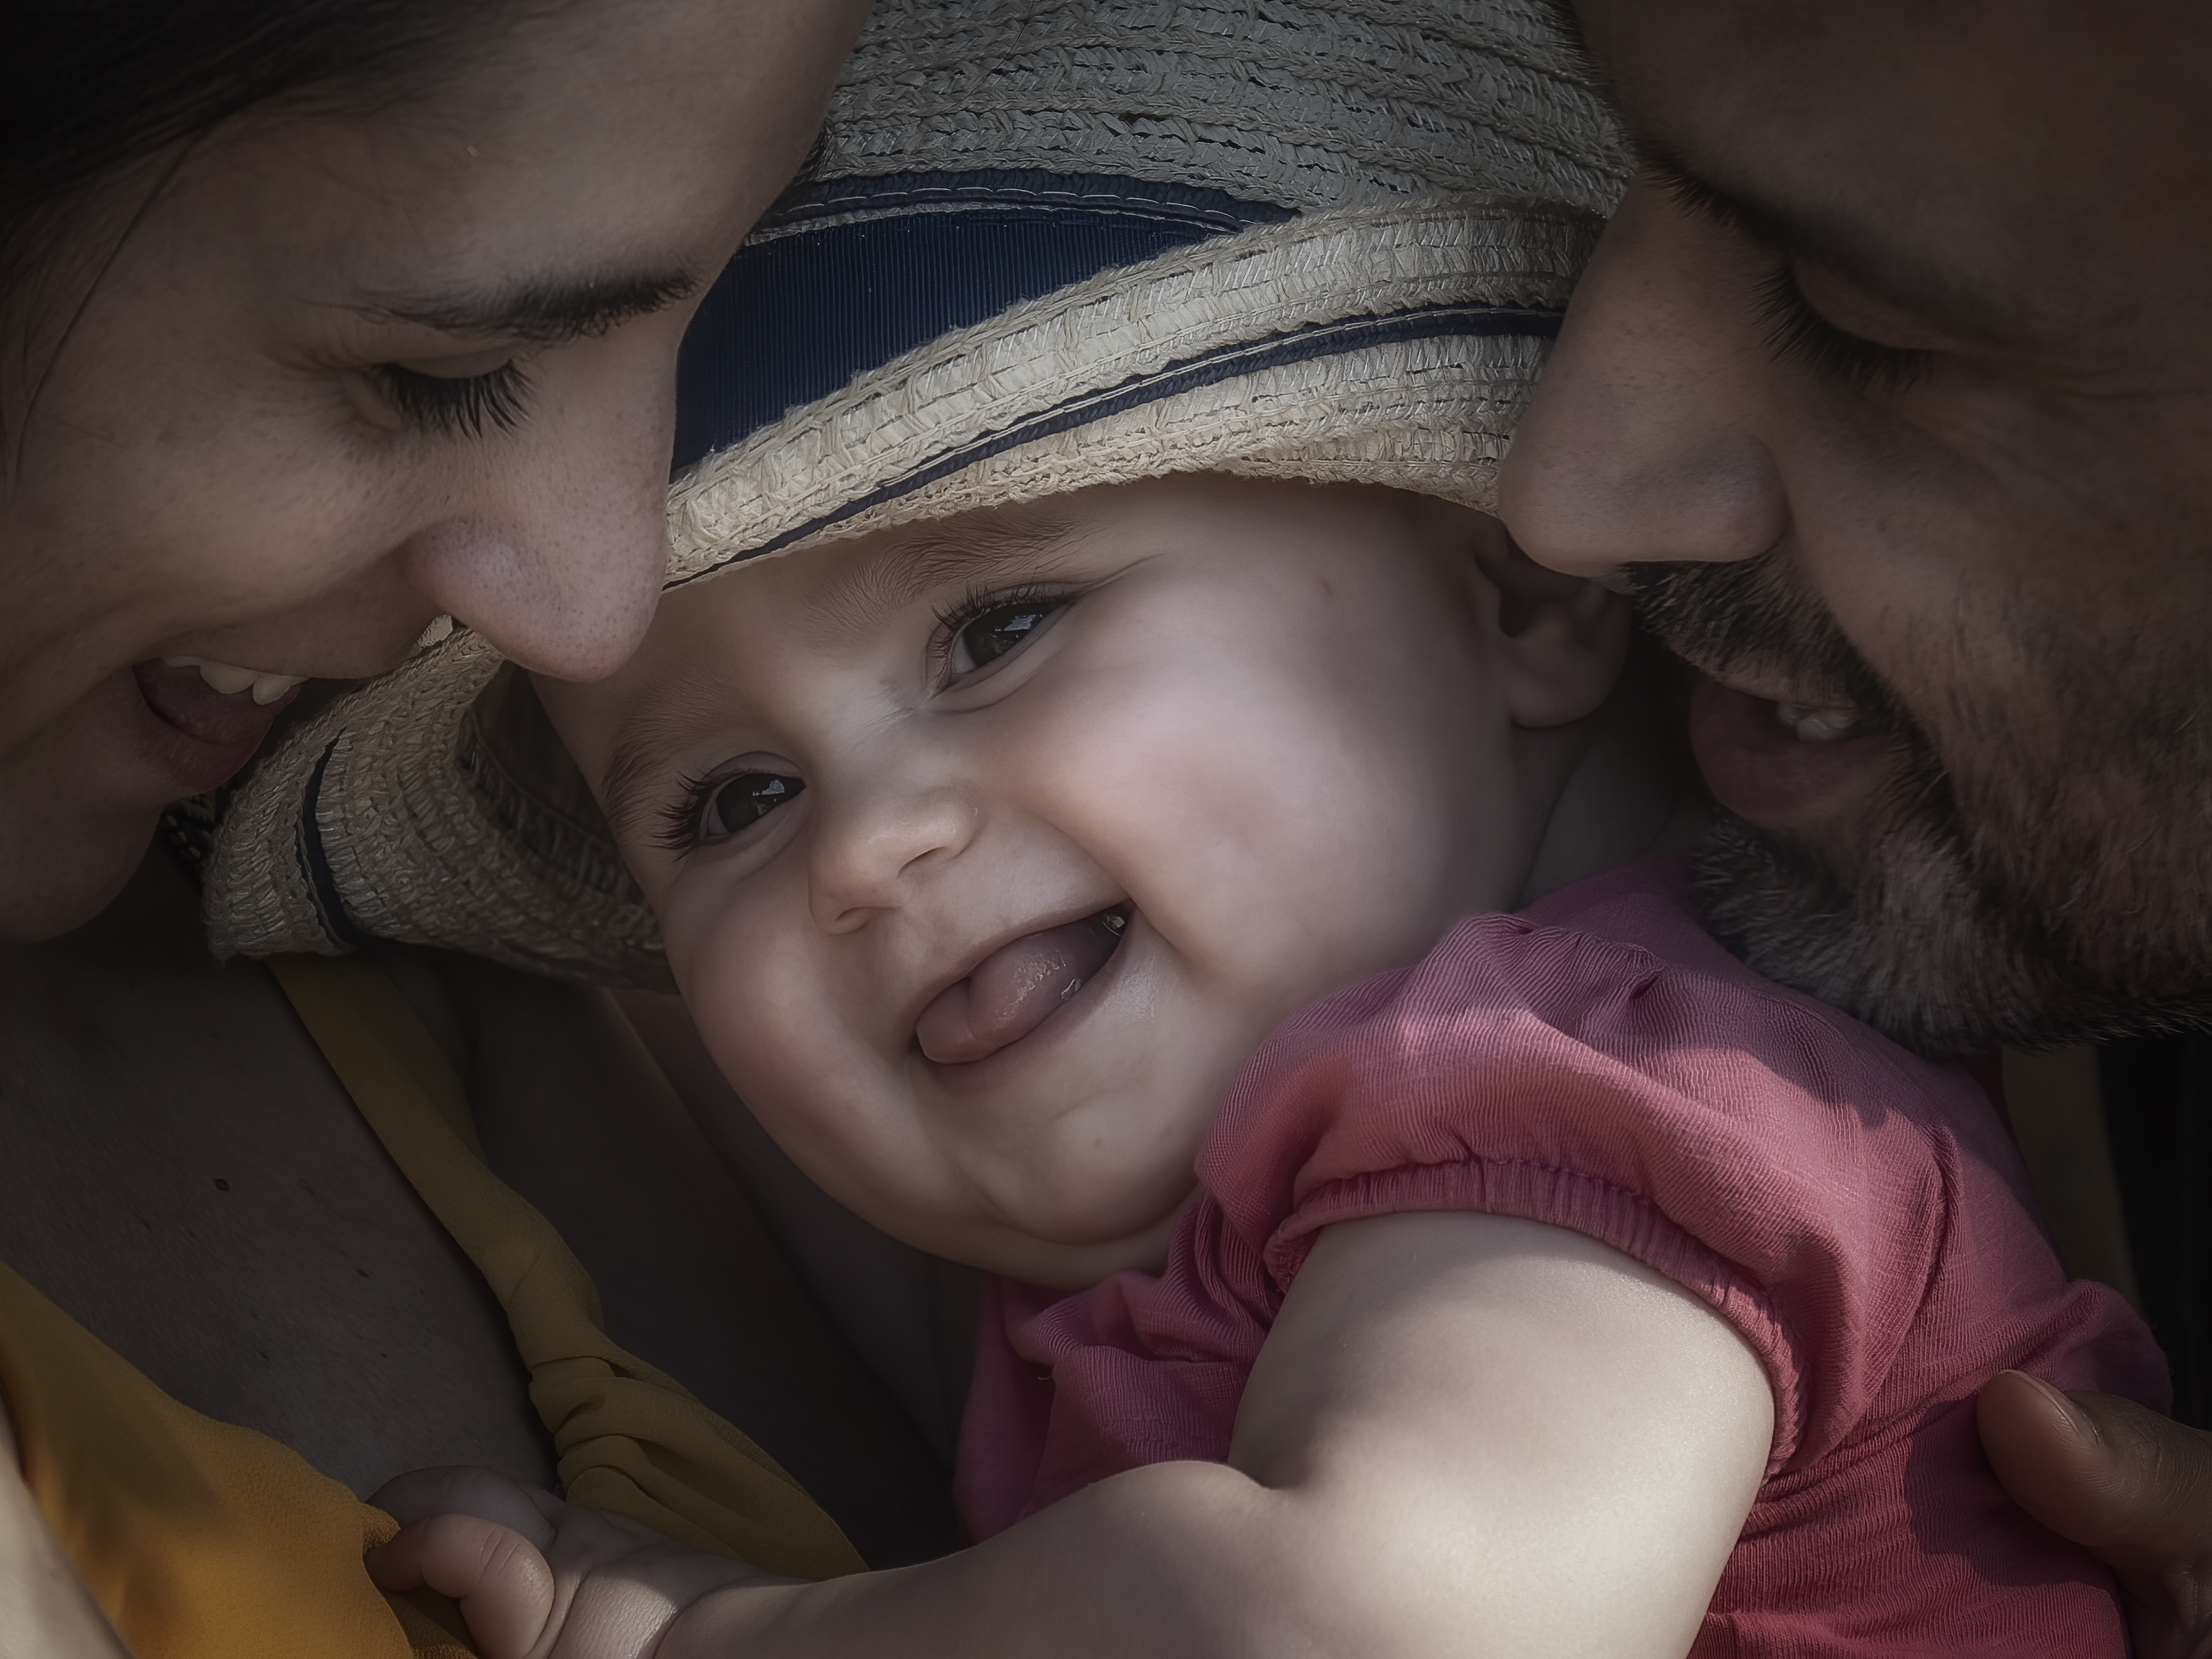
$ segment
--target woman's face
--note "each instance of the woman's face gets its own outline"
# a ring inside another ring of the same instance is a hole
[[[298,678],[369,677],[392,667],[433,620],[450,614],[540,673],[590,679],[620,665],[647,623],[660,578],[676,348],[697,296],[801,159],[865,0],[578,0],[523,27],[438,88],[371,117],[271,117],[226,131],[130,183],[44,273],[0,350],[0,938],[48,937],[92,915],[130,875],[163,804],[224,781],[250,757]]]

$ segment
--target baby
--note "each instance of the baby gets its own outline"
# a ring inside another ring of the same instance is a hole
[[[1671,864],[1596,877],[1510,917],[1621,655],[1624,623],[1608,594],[1529,568],[1487,517],[1403,492],[1197,475],[1109,486],[830,543],[672,593],[635,662],[600,686],[539,686],[662,922],[670,963],[710,1050],[766,1127],[823,1186],[888,1232],[995,1274],[958,1471],[975,1549],[927,1566],[816,1585],[773,1583],[545,1499],[517,1535],[456,1515],[407,1531],[378,1561],[382,1583],[458,1593],[486,1653],[1589,1652],[2122,1654],[2118,1613],[2092,1565],[2006,1504],[1979,1459],[1970,1398],[2008,1364],[2069,1385],[2152,1390],[2157,1356],[2116,1296],[2064,1279],[2033,1222],[2004,1135],[1973,1085],[1749,974],[1697,931]],[[435,1487],[397,1505],[484,1509],[483,1488]]]
[[[1608,792],[1592,719],[1620,672],[1626,622],[1607,594],[1529,566],[1486,514],[1496,462],[1624,162],[1595,91],[1538,0],[1147,6],[884,3],[833,107],[817,173],[768,218],[709,297],[686,345],[669,596],[635,661],[601,685],[537,688],[590,799],[542,793],[478,699],[497,661],[465,632],[307,726],[246,793],[263,862],[218,867],[210,890],[329,949],[374,934],[461,944],[554,970],[680,988],[712,1053],[753,1112],[814,1180],[881,1229],[989,1274],[957,1480],[973,1548],[892,1572],[781,1580],[482,1474],[411,1477],[380,1498],[408,1525],[374,1562],[380,1583],[457,1595],[486,1655],[1346,1653],[2120,1656],[2126,1641],[2106,1574],[2010,1506],[1981,1460],[1972,1400],[1997,1370],[2158,1399],[2162,1362],[2112,1292],[2067,1280],[2038,1230],[2014,1151],[1975,1085],[1746,970],[1698,928],[1675,865],[1638,863],[1546,890],[1644,848],[1665,808]]]

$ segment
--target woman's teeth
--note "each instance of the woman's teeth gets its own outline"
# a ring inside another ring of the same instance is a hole
[[[220,694],[228,695],[250,690],[254,703],[264,706],[274,702],[307,678],[264,672],[191,656],[170,656],[161,659],[165,665],[174,668],[197,667],[204,681]]]
[[[1792,729],[1801,741],[1819,743],[1835,741],[1851,736],[1861,721],[1859,712],[1853,707],[1819,707],[1778,701],[1775,706],[1779,720]]]

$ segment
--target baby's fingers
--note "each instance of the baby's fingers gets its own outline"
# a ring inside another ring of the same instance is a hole
[[[370,1577],[380,1589],[401,1592],[427,1587],[456,1600],[483,1659],[525,1659],[542,1638],[556,1602],[554,1573],[536,1546],[508,1528],[468,1515],[445,1514],[412,1523],[367,1558]]]
[[[566,1509],[550,1492],[522,1485],[489,1468],[459,1466],[419,1470],[395,1478],[370,1496],[370,1504],[387,1511],[402,1527],[444,1513],[466,1514],[512,1528],[544,1550],[550,1547],[556,1534],[553,1519]]]

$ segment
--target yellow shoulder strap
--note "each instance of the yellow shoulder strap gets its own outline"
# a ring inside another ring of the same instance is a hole
[[[15,1422],[23,1479],[77,1571],[133,1654],[155,1659],[469,1659],[458,1613],[428,1597],[390,1598],[376,1591],[362,1565],[362,1552],[391,1538],[396,1524],[270,1437],[202,1416],[164,1392],[9,1268],[0,1265],[0,1385]],[[0,1604],[0,1653],[28,1652],[16,1644],[9,1609]]]
[[[268,964],[339,1080],[408,1180],[486,1279],[507,1314],[519,1351],[532,1376],[531,1397],[554,1441],[568,1501],[628,1516],[701,1549],[738,1556],[773,1573],[818,1579],[864,1570],[864,1563],[833,1520],[762,1449],[671,1378],[628,1353],[605,1334],[596,1289],[582,1266],[544,1216],[495,1176],[483,1160],[464,1086],[403,993],[371,957],[270,957]]]

